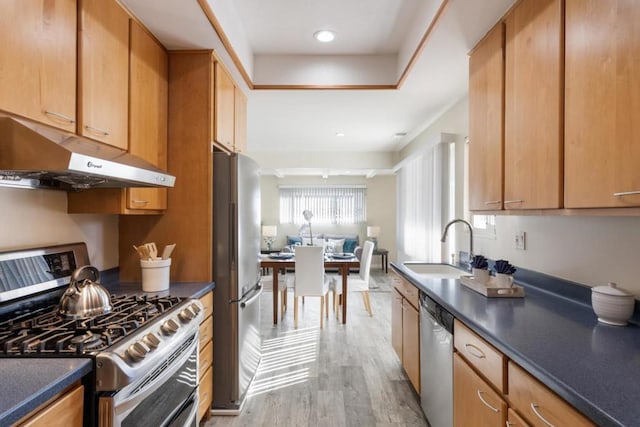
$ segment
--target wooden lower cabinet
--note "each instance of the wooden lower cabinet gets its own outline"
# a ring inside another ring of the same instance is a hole
[[[213,368],[212,364],[213,358],[213,293],[209,292],[199,299],[204,307],[204,320],[200,323],[199,336],[199,388],[198,421],[208,418],[213,395],[213,386],[212,382],[213,374]]]
[[[519,412],[528,423],[533,426],[546,427],[550,425],[579,427],[584,426],[593,426],[594,424],[536,379],[510,360],[508,365],[509,400],[511,407]]]
[[[453,387],[454,393],[454,426],[461,427],[505,426],[507,418],[507,405],[500,395],[479,376],[458,354],[454,353]]]
[[[420,393],[420,328],[418,304],[419,296],[419,292],[417,288],[410,283],[394,273],[392,276],[394,287],[392,299],[392,345],[401,362],[406,374],[417,393]]]
[[[23,422],[19,422],[16,426],[23,427],[83,427],[84,388],[81,384],[74,388],[62,395],[62,396],[38,411]]]

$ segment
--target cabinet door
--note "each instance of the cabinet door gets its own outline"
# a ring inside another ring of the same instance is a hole
[[[235,101],[234,132],[234,151],[238,153],[246,153],[247,149],[246,145],[247,143],[247,99],[239,88],[235,86],[235,93],[234,91]]]
[[[79,117],[78,134],[115,146],[124,150],[128,150],[128,107],[129,49],[129,17],[116,1],[92,0],[80,0],[79,17],[79,79],[78,83],[79,93],[78,105]]]
[[[215,61],[214,79],[215,83],[214,88],[214,140],[229,151],[233,151],[234,147],[234,116],[235,112],[234,95],[235,86],[232,79],[220,63]]]
[[[0,3],[0,39],[2,43],[0,56],[0,109],[26,117],[71,132],[76,132],[76,0],[5,0]]]
[[[404,299],[402,309],[402,342],[403,366],[409,378],[417,393],[420,394],[420,352],[419,341],[420,337],[419,324],[419,312]]]
[[[565,90],[565,207],[572,208],[640,206],[640,117],[640,25],[640,3],[636,1],[614,0],[566,0]]]
[[[550,425],[579,427],[595,425],[580,413],[545,386],[517,365],[510,361],[508,365],[509,398],[511,404],[532,426],[541,427],[546,427]]]
[[[392,293],[392,346],[401,362],[403,361],[402,340],[403,336],[402,329],[403,298],[398,291],[394,289]]]
[[[131,19],[130,75],[129,120],[129,152],[164,170],[167,168],[167,128],[168,88],[168,56],[163,47],[156,42],[139,24]],[[127,208],[132,209],[143,209],[162,210],[167,208],[167,189],[135,188],[127,189]]]
[[[521,0],[506,18],[506,37],[505,102],[504,209],[538,209],[562,207],[562,87],[563,77],[562,70],[563,58],[562,39],[563,33],[561,0]]]
[[[81,384],[38,412],[32,417],[23,423],[19,424],[20,427],[53,427],[58,426],[63,427],[83,427],[83,421],[84,387]]]
[[[490,31],[487,35],[474,49],[470,56],[469,67],[469,202],[470,210],[493,210],[502,209],[503,179],[504,166],[503,155],[504,103],[504,25],[500,23]]]
[[[507,427],[529,427],[529,424],[512,409],[510,407],[508,410],[508,420],[506,426]]]
[[[504,400],[490,386],[486,384],[458,354],[454,352],[454,373],[454,383],[453,387],[454,393],[454,427],[473,427],[502,426],[506,424],[507,406]]]

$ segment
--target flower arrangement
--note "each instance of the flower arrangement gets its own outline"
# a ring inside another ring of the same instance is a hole
[[[488,262],[486,258],[482,255],[475,255],[470,263],[470,264],[472,268],[485,270],[488,269]]]
[[[510,264],[507,260],[497,260],[494,265],[494,269],[496,273],[505,274],[509,274],[509,275],[513,274],[516,270],[516,268]]]

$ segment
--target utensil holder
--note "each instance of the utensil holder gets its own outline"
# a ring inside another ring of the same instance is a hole
[[[140,260],[140,263],[142,271],[142,288],[144,292],[156,292],[168,290],[170,282],[170,271],[171,259],[162,260],[161,258],[156,260]]]

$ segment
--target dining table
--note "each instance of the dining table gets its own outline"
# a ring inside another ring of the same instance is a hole
[[[358,268],[360,265],[360,261],[355,255],[351,256],[336,255],[326,254],[324,260],[324,264],[325,270],[329,268],[332,269],[337,268],[342,278],[342,323],[346,325],[347,317],[347,295],[348,275],[351,268]],[[281,269],[295,269],[295,256],[273,254],[261,255],[261,268],[272,269],[273,281],[273,324],[278,324],[278,296],[279,292],[278,273]]]

